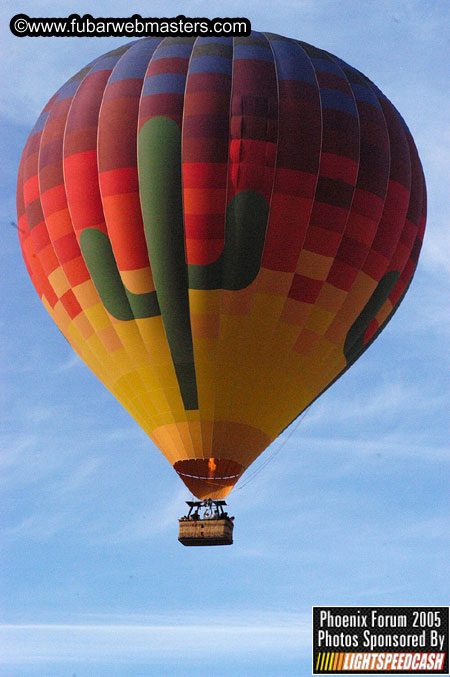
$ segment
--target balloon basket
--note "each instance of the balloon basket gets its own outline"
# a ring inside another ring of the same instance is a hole
[[[179,519],[179,532],[178,539],[181,544],[187,546],[198,546],[231,545],[233,542],[233,537],[234,517],[229,517],[227,513],[223,510],[223,506],[226,505],[225,501],[215,501],[211,499],[201,501],[186,501],[190,508],[187,515]]]

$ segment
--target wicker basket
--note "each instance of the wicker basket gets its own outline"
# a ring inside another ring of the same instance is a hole
[[[231,545],[233,542],[233,522],[227,518],[219,519],[179,519],[179,534],[178,539],[182,544],[187,546],[214,545]]]

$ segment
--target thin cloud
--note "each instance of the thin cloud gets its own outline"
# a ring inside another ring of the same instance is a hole
[[[74,515],[67,512],[59,512],[55,513],[43,512],[37,512],[24,519],[17,524],[2,530],[2,539],[17,541],[45,541],[53,537],[66,528],[69,523],[72,524],[74,519]]]
[[[8,489],[21,489],[24,485],[35,484],[45,479],[52,484],[52,492],[60,489],[64,492],[70,491],[72,487],[78,489],[81,481],[88,478],[98,467],[101,460],[97,457],[80,459],[71,448],[64,447],[62,440],[56,435],[48,439],[48,443],[43,444],[41,434],[37,432],[33,434],[23,434],[15,439],[14,434],[4,435],[2,439],[5,451],[0,460],[0,464],[4,466],[3,481]]]
[[[16,439],[14,434],[7,434],[2,437],[3,452],[0,459],[0,464],[3,468],[2,479],[4,490],[21,490],[24,486],[36,484],[52,475],[64,462],[64,453],[54,454],[51,450],[43,448],[38,433],[35,434],[21,434]]]
[[[41,424],[50,420],[54,419],[58,412],[53,404],[50,408],[50,406],[40,405],[33,405],[29,406],[25,409],[24,416],[27,421],[33,425]]]
[[[399,538],[403,541],[416,541],[421,543],[425,541],[434,541],[443,542],[448,541],[448,535],[450,532],[450,519],[446,514],[435,518],[417,519],[407,524],[403,524],[400,528]]]
[[[23,456],[30,451],[29,450],[34,448],[37,442],[37,436],[33,434],[24,434],[15,438],[11,435],[6,435],[2,436],[2,445],[3,451],[0,457],[0,466],[3,472],[15,467],[17,464],[22,462]]]
[[[53,490],[54,494],[58,494],[66,499],[71,494],[79,493],[82,489],[86,489],[86,485],[93,480],[97,480],[100,475],[100,469],[105,459],[98,457],[85,459],[72,469],[69,475],[58,479],[53,485]]]
[[[92,542],[107,544],[122,545],[141,542],[148,542],[164,533],[168,533],[173,530],[174,521],[184,507],[184,501],[186,497],[186,491],[185,487],[180,487],[176,493],[171,495],[170,501],[166,497],[155,504],[154,497],[148,506],[132,516],[116,530],[106,529],[104,524],[98,523],[88,530],[89,537]]]
[[[226,618],[219,623],[205,624],[203,612],[186,623],[172,617],[164,619],[160,617],[153,623],[151,618],[146,624],[88,624],[23,624],[19,625],[5,624],[0,626],[0,640],[4,648],[0,660],[4,664],[23,664],[59,662],[72,662],[100,663],[105,660],[109,662],[150,663],[161,661],[178,661],[188,655],[190,659],[227,658],[254,655],[275,655],[306,657],[309,653],[311,619],[309,614],[260,614],[247,617],[241,611],[234,619]]]
[[[405,439],[413,436],[410,428],[414,426],[416,412],[422,415],[447,410],[448,392],[436,389],[426,393],[423,385],[413,379],[406,363],[395,370],[390,369],[388,377],[383,370],[379,371],[375,370],[376,364],[366,362],[357,366],[359,373],[355,378],[355,393],[348,386],[350,376],[344,376],[345,382],[334,388],[308,409],[295,434],[299,435],[304,439],[305,434],[314,435],[314,431],[321,431],[319,437],[323,436],[323,430],[330,430],[333,440],[345,441],[346,437],[363,437],[364,441],[371,440],[377,445],[383,437],[383,429],[368,433],[369,427],[374,421],[382,422],[396,420],[402,429],[400,434]],[[336,438],[334,428],[338,423],[341,428],[339,438]],[[414,443],[414,439],[408,439],[407,444]],[[445,351],[441,357],[445,358]],[[389,443],[389,438],[384,439]]]
[[[347,397],[343,399],[330,396],[325,404],[320,404],[312,407],[302,424],[303,429],[308,429],[325,419],[329,422],[337,421],[342,422],[346,420],[358,420],[362,415],[366,422],[371,418],[377,418],[388,413],[393,415],[402,410],[413,407],[424,406],[420,401],[418,390],[412,385],[393,381],[367,390],[364,397]]]
[[[408,435],[403,432],[396,433],[379,434],[369,437],[366,431],[362,431],[360,435],[352,438],[339,435],[334,437],[306,435],[302,436],[295,450],[292,446],[289,456],[289,463],[303,463],[302,454],[292,454],[301,446],[304,455],[308,450],[313,450],[314,454],[334,455],[338,454],[340,459],[347,459],[348,462],[360,464],[363,458],[366,463],[368,458],[376,456],[388,457],[391,462],[395,459],[421,460],[428,463],[449,462],[449,450],[447,445],[437,443],[433,445],[425,440],[421,441],[414,432]],[[345,470],[349,466],[341,466]]]
[[[72,352],[66,361],[64,362],[56,368],[55,373],[63,373],[77,367],[83,366],[83,362],[76,352]]]
[[[450,276],[450,239],[448,231],[430,229],[424,242],[422,253],[422,260],[425,265],[433,270],[445,273],[448,276]]]

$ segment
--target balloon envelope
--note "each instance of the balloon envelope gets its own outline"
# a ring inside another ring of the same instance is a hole
[[[19,170],[17,200],[21,245],[29,274],[44,305],[74,349],[144,429],[196,497],[224,497],[255,458],[364,352],[390,319],[408,287],[416,267],[425,225],[425,183],[415,145],[406,125],[391,103],[365,76],[335,56],[302,42],[268,33],[253,32],[249,37],[147,38],[130,43],[98,58],[73,77],[50,99],[29,136]]]

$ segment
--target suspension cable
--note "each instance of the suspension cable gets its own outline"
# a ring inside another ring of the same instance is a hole
[[[311,405],[310,404],[293,423],[289,432],[283,439],[279,438],[280,442],[279,446],[274,445],[272,452],[268,456],[265,461],[262,462],[260,466],[251,473],[242,484],[233,490],[233,494],[234,494],[244,488],[255,479],[256,476],[270,463],[275,459],[291,438],[303,421],[308,412]]]

